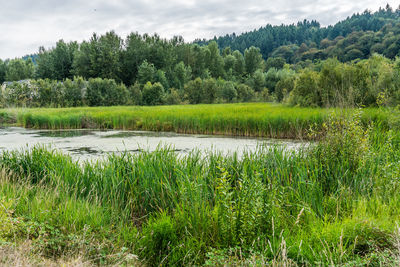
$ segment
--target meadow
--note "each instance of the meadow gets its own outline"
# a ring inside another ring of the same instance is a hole
[[[129,106],[61,108],[5,109],[0,112],[0,121],[28,128],[45,129],[76,129],[87,128],[162,131],[171,131],[179,133],[196,134],[213,134],[258,137],[302,139],[307,139],[310,127],[321,129],[322,124],[335,109],[290,107],[281,104],[263,103],[237,103],[235,104],[183,105],[169,106]],[[383,126],[388,124],[387,114],[375,108],[364,109],[362,121],[366,124],[371,121],[377,122]],[[350,113],[354,109],[348,109]]]
[[[216,152],[205,155],[195,151],[186,156],[180,156],[166,147],[153,152],[134,154],[110,155],[106,161],[78,164],[68,156],[46,147],[36,147],[30,150],[4,152],[0,157],[0,242],[13,245],[29,242],[32,254],[55,260],[78,258],[88,264],[167,266],[203,265],[210,266],[236,265],[247,266],[333,266],[394,266],[400,264],[400,198],[399,133],[397,124],[370,123],[367,127],[362,119],[368,116],[368,110],[332,116],[328,115],[315,134],[323,136],[317,144],[295,152],[289,152],[279,147],[263,147],[240,158],[236,155],[224,156]],[[72,115],[65,112],[53,113],[29,109],[20,119],[30,113],[32,121],[40,115],[46,118]],[[136,108],[115,107],[104,114],[91,113],[99,119],[125,108],[127,117]],[[168,107],[156,107],[165,118],[173,118],[173,111]],[[290,113],[288,108],[281,121],[294,116],[306,116],[307,112]],[[193,114],[193,109],[203,106],[189,106],[174,114]],[[308,118],[321,118],[321,111],[316,108]],[[259,115],[247,105],[240,105],[243,115],[247,106],[249,114]],[[144,118],[150,108],[138,108]],[[159,113],[151,113],[150,118],[163,118]],[[202,114],[217,110],[217,106],[212,106]],[[395,112],[380,111],[386,116]],[[393,123],[397,117],[387,117]],[[225,116],[232,116],[233,109]]]

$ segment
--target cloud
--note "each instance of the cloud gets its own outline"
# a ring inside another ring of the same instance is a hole
[[[120,36],[124,37],[131,32],[148,33],[157,33],[163,37],[170,38],[177,34],[184,37],[186,41],[191,41],[197,38],[210,38],[235,32],[236,34],[256,29],[269,23],[274,25],[295,23],[304,19],[316,19],[323,25],[329,25],[345,18],[355,12],[361,12],[367,9],[375,10],[389,2],[393,7],[397,7],[395,1],[365,0],[354,2],[339,0],[283,0],[279,1],[267,0],[249,0],[245,1],[233,0],[166,0],[162,1],[154,0],[94,0],[85,2],[76,0],[13,0],[2,4],[0,12],[0,58],[11,58],[37,52],[39,46],[51,47],[60,39],[67,41],[81,41],[89,38],[93,32],[103,33],[110,30],[115,30]]]

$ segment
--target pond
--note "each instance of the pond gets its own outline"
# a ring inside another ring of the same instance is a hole
[[[38,144],[45,145],[58,149],[69,154],[75,159],[84,160],[89,159],[89,160],[101,158],[109,153],[120,153],[121,151],[138,152],[145,150],[154,151],[159,146],[163,147],[167,146],[179,153],[188,153],[195,149],[202,151],[219,151],[225,154],[236,152],[240,155],[244,152],[256,150],[259,145],[284,145],[286,149],[293,150],[299,149],[304,143],[299,141],[253,138],[235,137],[208,135],[192,135],[167,132],[129,131],[115,130],[109,130],[105,131],[97,130],[37,130],[14,127],[7,127],[5,128],[0,128],[0,151],[7,150],[25,149]]]

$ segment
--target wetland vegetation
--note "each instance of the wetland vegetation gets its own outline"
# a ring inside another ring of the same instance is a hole
[[[114,129],[158,131],[194,134],[205,134],[278,138],[305,139],[313,138],[309,135],[310,128],[321,129],[323,124],[328,119],[328,115],[341,109],[306,108],[285,106],[281,104],[265,103],[238,103],[234,104],[183,105],[148,107],[135,106],[101,107],[53,108],[19,109],[4,109],[0,111],[0,117],[4,121],[8,121],[8,125],[13,125],[37,129],[79,129],[83,128],[96,129]],[[393,109],[375,108],[363,109],[361,120],[365,126],[371,122],[378,123],[380,127],[388,129]],[[351,114],[357,109],[349,109],[340,111]]]
[[[37,54],[18,59],[0,61],[0,125],[57,131],[68,129],[127,130],[305,140],[314,143],[294,151],[278,145],[261,146],[245,153],[224,154],[216,150],[203,152],[198,149],[182,154],[167,146],[159,146],[156,150],[125,151],[107,154],[103,160],[78,162],[71,156],[45,144],[10,150],[1,143],[0,164],[0,265],[43,263],[49,265],[204,266],[400,266],[400,84],[400,10],[388,6],[373,13],[369,11],[354,15],[332,26],[322,28],[318,22],[305,20],[295,25],[267,26],[248,33],[186,43],[179,36],[168,40],[159,37],[132,33],[124,40],[112,31],[102,35],[93,34],[89,41],[65,43],[62,39],[51,49],[40,48]],[[76,132],[56,132],[54,138],[68,135],[73,139]]]
[[[258,265],[394,265],[399,261],[399,238],[400,198],[398,192],[400,184],[399,146],[400,136],[395,124],[382,128],[378,123],[367,126],[363,125],[361,110],[349,114],[328,115],[321,129],[313,132],[324,136],[316,145],[294,152],[285,151],[278,147],[262,147],[243,156],[210,153],[205,156],[195,151],[187,155],[179,155],[167,148],[161,148],[153,152],[129,153],[110,155],[106,160],[79,165],[68,156],[57,151],[38,146],[28,150],[8,151],[1,153],[1,240],[18,244],[29,241],[33,254],[56,260],[62,258],[72,259],[76,257],[92,264],[165,265],[221,265],[225,264]]]

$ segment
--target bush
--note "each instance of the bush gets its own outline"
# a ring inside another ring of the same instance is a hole
[[[73,107],[82,106],[83,104],[84,95],[86,88],[86,82],[80,77],[75,77],[74,80],[66,79],[63,84],[64,84],[65,90],[65,100],[66,106]]]
[[[225,101],[226,100],[228,102],[233,102],[236,100],[237,96],[237,92],[236,90],[233,82],[225,82],[222,89],[222,95]]]
[[[239,86],[238,84],[236,91],[237,89],[237,97],[238,101],[242,102],[246,102],[250,101],[254,98],[255,94],[254,90],[245,84],[240,84]]]
[[[2,93],[3,102],[5,107],[28,107],[35,104],[35,101],[37,104],[36,96],[38,96],[32,92],[34,91],[30,88],[31,86],[30,81],[26,82],[14,82],[6,86]]]
[[[306,107],[311,106],[322,106],[321,98],[318,85],[318,75],[315,71],[307,70],[300,74],[297,78],[295,82],[295,86],[290,96],[290,104],[302,106]]]
[[[140,84],[138,83],[133,84],[135,85],[130,86],[128,90],[129,90],[129,95],[130,95],[129,99],[128,104],[141,105],[143,104],[143,98]]]
[[[215,79],[213,78],[208,78],[203,81],[203,98],[205,103],[214,103],[215,99],[216,99],[217,89],[217,84]]]
[[[118,85],[115,81],[111,79],[106,79],[97,78],[93,79],[89,79],[87,90],[86,101],[89,106],[104,106],[119,105],[126,104],[128,100],[128,92],[126,88],[122,83]]]
[[[155,266],[168,265],[169,261],[169,256],[179,241],[175,228],[174,224],[170,216],[166,215],[165,213],[161,213],[158,217],[150,219],[144,228],[142,233],[143,237],[140,241],[140,245],[142,249],[141,256],[145,258],[150,266]]]
[[[143,103],[146,105],[159,105],[163,104],[162,98],[164,91],[164,90],[163,86],[159,83],[154,83],[153,85],[149,82],[148,82],[144,85],[143,89],[142,94]]]
[[[294,78],[293,76],[281,80],[276,84],[275,89],[275,94],[277,101],[282,102],[289,94],[293,89],[294,87]]]
[[[360,168],[364,167],[370,150],[369,136],[370,132],[370,127],[364,129],[361,120],[361,112],[356,112],[350,115],[346,114],[331,114],[327,122],[323,124],[323,128],[318,134],[324,138],[318,144],[314,151],[315,158],[320,161],[321,166],[324,166],[324,178],[321,182],[325,191],[333,191],[341,184],[345,184],[349,186],[353,185],[356,181],[352,179]],[[349,170],[346,174],[341,173],[343,169]],[[341,176],[336,178],[337,174]],[[340,169],[336,168],[340,165]],[[367,183],[365,179],[363,183]]]
[[[171,87],[170,91],[169,95],[168,93],[165,99],[165,103],[169,105],[176,105],[181,103],[181,98],[178,91],[172,88]]]
[[[203,100],[203,80],[202,82],[201,78],[196,78],[196,79],[187,83],[184,88],[186,96],[191,104],[197,104],[202,102]]]

